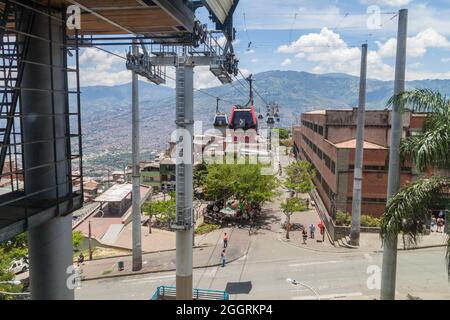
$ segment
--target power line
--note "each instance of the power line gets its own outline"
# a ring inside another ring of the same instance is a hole
[[[264,104],[268,105],[267,101],[266,101],[256,89],[254,86],[253,90],[259,97],[264,103]],[[245,79],[247,78],[243,75],[243,74],[241,70],[239,70],[240,75]]]

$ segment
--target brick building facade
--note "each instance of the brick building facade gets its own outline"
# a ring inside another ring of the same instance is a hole
[[[337,211],[347,212],[351,213],[352,207],[354,162],[355,158],[357,109],[347,110],[319,110],[302,114],[301,125],[293,126],[293,136],[298,158],[311,162],[317,173],[314,183],[321,198],[330,215],[334,218]],[[387,185],[389,152],[391,125],[391,112],[387,110],[379,110],[375,111],[366,111],[362,196],[362,214],[368,214],[374,216],[379,216],[383,213],[387,199]],[[403,132],[404,137],[412,135],[416,132],[420,132],[426,116],[422,114],[414,114],[410,112],[404,113]],[[415,179],[416,174],[414,169],[410,163],[403,163],[401,171],[401,181],[402,187]]]

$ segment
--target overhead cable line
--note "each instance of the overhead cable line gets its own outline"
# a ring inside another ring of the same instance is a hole
[[[214,99],[219,98],[223,101],[233,104],[233,102],[227,99],[220,97],[218,97],[205,91],[205,90],[197,88],[193,88],[194,91],[197,91],[204,94],[214,98]],[[127,60],[126,57],[122,56],[118,54],[105,49],[101,48],[97,46],[94,46],[94,48],[104,52],[115,56],[124,60]],[[175,81],[177,80],[173,78],[166,74],[165,77],[173,81]]]

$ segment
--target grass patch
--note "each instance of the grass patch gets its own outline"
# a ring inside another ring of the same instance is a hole
[[[211,224],[203,223],[195,230],[195,234],[201,235],[209,233],[220,228],[220,225],[215,224]]]

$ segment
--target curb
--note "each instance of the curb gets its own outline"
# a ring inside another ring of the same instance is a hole
[[[97,280],[114,278],[123,277],[133,276],[147,274],[176,271],[177,270],[172,268],[173,269],[150,270],[152,271],[143,271],[132,273],[111,275],[101,276],[86,278],[81,277],[81,281],[90,281]],[[215,264],[207,265],[195,266],[191,269],[198,269],[221,266],[221,263],[216,263]],[[243,254],[235,258],[229,260],[225,263],[227,264],[231,263],[240,259],[246,255],[246,253],[241,253]]]
[[[299,249],[303,249],[311,251],[329,253],[342,254],[354,252],[355,253],[381,253],[384,251],[379,249],[373,250],[369,250],[363,251],[365,250],[356,251],[359,249],[361,249],[361,247],[352,247],[354,248],[349,247],[345,248],[346,247],[339,247],[347,251],[336,251],[322,250],[308,247],[304,247],[296,245],[296,244],[285,241],[285,239],[280,239],[278,240],[286,244],[299,248]],[[450,245],[446,244],[443,244],[439,245],[433,245],[417,247],[405,249],[403,248],[399,248],[396,250],[401,251],[409,251],[434,248],[446,247],[450,246]],[[334,247],[329,247],[332,248]]]
[[[109,259],[119,258],[130,257],[133,255],[131,254],[127,254],[125,255],[121,255],[109,257],[101,257],[93,259],[92,261],[99,261]],[[164,249],[166,250],[152,251],[143,251],[141,255],[152,254],[167,252],[176,251],[176,249]],[[192,248],[194,249],[202,249],[214,246],[212,245],[199,245],[201,246],[196,246]],[[125,248],[122,250],[127,250],[131,251],[131,249],[127,249]],[[77,262],[75,259],[74,262]],[[89,260],[86,261],[89,262]]]

